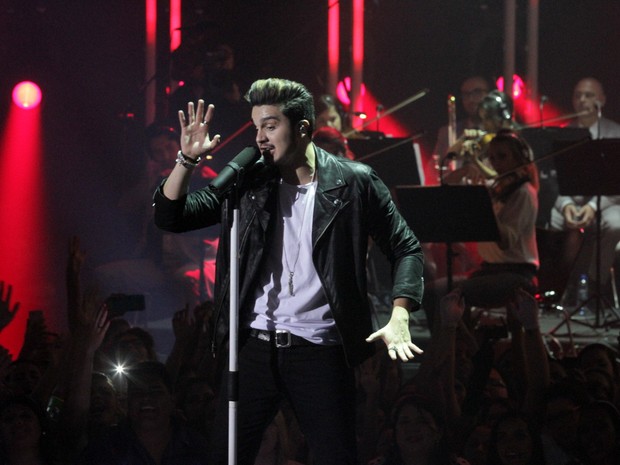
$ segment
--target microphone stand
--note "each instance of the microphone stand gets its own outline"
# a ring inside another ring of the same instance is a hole
[[[384,108],[382,104],[378,104],[376,107],[376,129],[377,133],[380,133],[380,120],[382,115],[381,112],[382,112]]]
[[[596,255],[595,259],[596,273],[595,271],[596,280],[595,287],[596,285],[595,312],[595,323],[596,327],[599,327],[601,315],[601,235],[602,216],[601,209],[601,194],[599,190],[596,197],[596,212],[595,216],[596,234],[596,247],[595,251]],[[602,107],[600,103],[596,101],[597,115],[597,139],[602,139],[601,130]]]
[[[453,287],[453,261],[459,254],[455,252],[452,246],[453,242],[446,242],[446,265],[447,287],[447,292],[451,292]],[[452,161],[455,157],[453,153],[449,153],[441,159],[439,173],[440,171],[440,186],[445,186],[444,172],[446,168],[446,162]]]
[[[238,355],[239,301],[239,214],[239,197],[238,188],[240,175],[237,171],[237,181],[226,197],[222,206],[224,219],[223,224],[230,227],[230,244],[229,257],[230,265],[229,298],[229,369],[227,387],[227,392],[229,404],[228,417],[228,465],[237,465],[237,423],[239,392]],[[232,209],[232,218],[229,217]]]

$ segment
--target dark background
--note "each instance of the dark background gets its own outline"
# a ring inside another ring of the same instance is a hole
[[[114,206],[123,187],[131,183],[145,159],[141,143],[143,126],[144,44],[144,1],[133,0],[4,0],[0,1],[0,62],[3,68],[0,83],[0,121],[4,125],[10,102],[10,91],[19,80],[30,79],[39,83],[44,91],[42,113],[46,190],[53,220],[46,234],[51,238],[52,254],[61,270],[65,267],[67,238],[72,235],[80,236],[91,267],[123,256],[125,232],[131,229],[130,219],[120,217]],[[465,76],[481,73],[495,78],[503,73],[503,0],[366,0],[366,44],[365,83],[387,109],[427,87],[431,94],[395,114],[414,134],[425,129],[424,149],[432,149],[436,129],[448,121],[445,106],[446,94],[458,92],[459,83]],[[243,89],[256,78],[271,76],[284,77],[305,83],[316,95],[324,92],[326,54],[325,50],[327,2],[316,0],[185,0],[184,5],[185,25],[207,17],[217,21],[219,33],[235,48]],[[615,83],[620,82],[620,69],[613,49],[620,41],[620,3],[615,0],[540,1],[539,91],[564,112],[571,112],[570,98],[575,82],[588,74],[599,78],[607,88],[606,116],[620,121],[620,102]],[[527,2],[519,0],[517,72],[525,77],[525,18]],[[349,45],[345,39],[342,48],[342,75],[349,74],[346,53]],[[61,296],[64,275],[60,271],[57,280]],[[342,1],[342,16],[346,16],[350,2]],[[136,113],[133,119],[124,118],[128,111]]]

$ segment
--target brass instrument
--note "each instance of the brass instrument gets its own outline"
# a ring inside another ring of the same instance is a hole
[[[447,126],[448,147],[452,147],[457,141],[457,129],[456,106],[456,100],[455,95],[449,94],[447,100],[448,125]],[[444,154],[433,154],[434,166],[437,176],[437,180],[440,185],[442,182],[443,172],[449,168],[443,164],[446,160],[443,159]],[[449,170],[455,170],[454,162],[452,161]]]
[[[461,159],[462,163],[460,167],[453,170],[444,176],[443,180],[450,183],[480,184],[483,178],[487,180],[495,178],[497,174],[494,169],[484,162],[483,156],[490,141],[494,138],[495,134],[475,129],[466,129],[461,137],[450,148],[444,160],[450,160]]]
[[[455,144],[457,139],[457,129],[456,106],[456,100],[454,95],[450,94],[447,99],[448,119],[448,146],[451,146]]]
[[[470,130],[465,133],[463,142],[461,147],[461,151],[460,155],[464,157],[466,162],[474,163],[482,173],[486,179],[492,179],[497,177],[497,172],[483,161],[483,155],[492,139],[495,137],[495,134],[479,130]]]

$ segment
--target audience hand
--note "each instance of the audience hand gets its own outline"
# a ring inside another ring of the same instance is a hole
[[[74,333],[79,325],[80,299],[80,272],[85,258],[85,254],[80,248],[80,239],[76,236],[72,236],[69,241],[68,258],[66,273],[67,297],[68,297],[67,312],[68,323],[70,332]]]
[[[108,310],[106,304],[99,304],[97,295],[94,291],[85,293],[80,306],[77,323],[77,340],[89,354],[93,354],[101,345],[104,339],[110,324],[108,317]]]
[[[359,367],[358,376],[359,374],[359,384],[362,390],[367,394],[367,398],[374,398],[374,396],[378,395],[380,390],[381,384],[379,378],[380,361],[376,358],[380,355],[383,356],[383,352],[376,354],[363,362]]]
[[[84,262],[86,255],[80,248],[80,239],[76,236],[71,236],[69,243],[69,259],[67,267],[69,272],[74,276],[79,276],[83,262]]]
[[[172,320],[173,331],[176,341],[179,341],[183,343],[187,346],[193,341],[196,331],[197,322],[193,314],[188,305],[183,309],[176,312],[175,313]]]
[[[5,296],[5,282],[0,280],[0,331],[7,326],[12,321],[20,307],[20,303],[16,302],[11,308],[12,286],[8,284],[6,294]]]

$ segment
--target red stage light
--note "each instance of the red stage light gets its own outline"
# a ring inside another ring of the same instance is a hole
[[[513,77],[512,94],[512,99],[517,100],[525,95],[525,84],[522,78],[516,74],[514,74]],[[498,90],[504,92],[504,80],[503,75],[497,79],[496,84]]]
[[[346,107],[351,103],[350,99],[351,83],[351,77],[348,76],[338,83],[337,88],[337,97],[340,102]],[[362,99],[366,94],[366,88],[364,83],[361,83],[360,96]]]
[[[19,107],[25,109],[31,109],[37,107],[41,101],[42,97],[42,93],[41,90],[37,84],[31,81],[22,81],[14,87],[12,95],[13,102]]]

